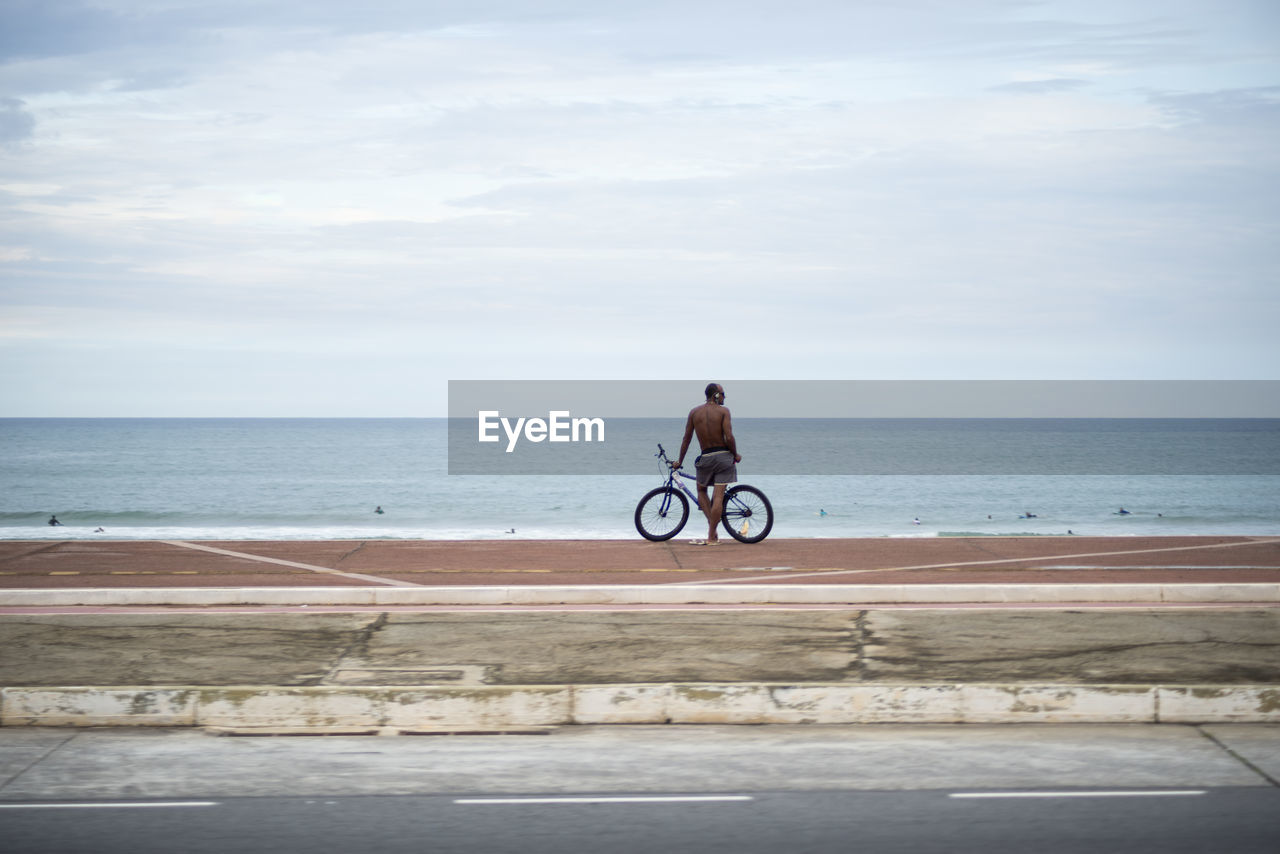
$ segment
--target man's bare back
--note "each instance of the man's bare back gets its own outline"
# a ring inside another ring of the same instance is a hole
[[[733,440],[729,409],[715,402],[709,401],[692,409],[689,414],[689,420],[698,439],[700,448],[704,450],[715,447],[722,447],[732,450]]]

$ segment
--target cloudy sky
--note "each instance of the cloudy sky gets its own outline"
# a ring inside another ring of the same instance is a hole
[[[644,0],[2,0],[0,33],[0,416],[443,416],[448,379],[713,379],[1274,379],[1280,376],[1280,5],[1273,0]]]

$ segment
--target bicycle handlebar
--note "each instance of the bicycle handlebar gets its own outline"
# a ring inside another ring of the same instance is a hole
[[[659,453],[654,455],[658,457],[663,461],[667,463],[670,467],[675,468],[674,464],[669,460],[661,443],[658,443]]]

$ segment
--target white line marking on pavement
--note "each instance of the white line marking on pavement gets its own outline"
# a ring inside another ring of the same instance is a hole
[[[181,541],[161,541],[169,545],[260,562],[302,569],[390,586],[403,587],[421,587],[422,585],[375,576],[347,572],[319,566],[223,549],[196,543]]]
[[[1273,570],[1279,568],[1275,565],[1177,565],[1173,564],[1163,565],[1110,565],[1092,564],[1070,565],[1059,564],[1049,567],[1040,567],[1041,570]]]
[[[209,801],[191,801],[187,802],[123,802],[111,803],[107,802],[89,803],[12,803],[0,804],[0,809],[87,809],[120,808],[197,807],[218,806],[219,802]]]
[[[1206,794],[1207,790],[1137,790],[1133,791],[1072,791],[1050,792],[995,792],[951,793],[948,797],[958,799],[1037,798],[1121,797],[1197,796]]]
[[[549,804],[598,804],[621,803],[688,803],[711,802],[741,802],[754,800],[753,796],[737,795],[714,795],[712,796],[639,796],[555,797],[455,799],[454,804],[476,805]]]
[[[1251,539],[1237,542],[1130,550],[1052,555],[1037,555],[1014,558],[980,560],[911,566],[886,567],[877,569],[850,569],[818,570],[766,576],[708,580],[693,582],[675,582],[661,586],[730,585],[756,581],[778,582],[793,578],[858,574],[873,572],[893,572],[915,570],[940,569],[1020,563],[1032,563],[1044,561],[1128,555],[1235,548],[1280,543],[1280,539]],[[1046,570],[1055,567],[1041,567]]]

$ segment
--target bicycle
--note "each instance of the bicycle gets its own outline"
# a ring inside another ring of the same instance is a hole
[[[678,478],[696,481],[696,477],[673,467],[659,443],[657,457],[666,473],[666,483],[646,494],[637,505],[634,516],[635,526],[641,535],[650,541],[666,541],[677,535],[687,522],[690,513],[689,498],[697,505],[697,495]],[[765,539],[771,530],[773,522],[773,512],[769,500],[758,488],[747,485],[737,485],[726,489],[721,523],[732,538],[747,544],[757,543]]]

